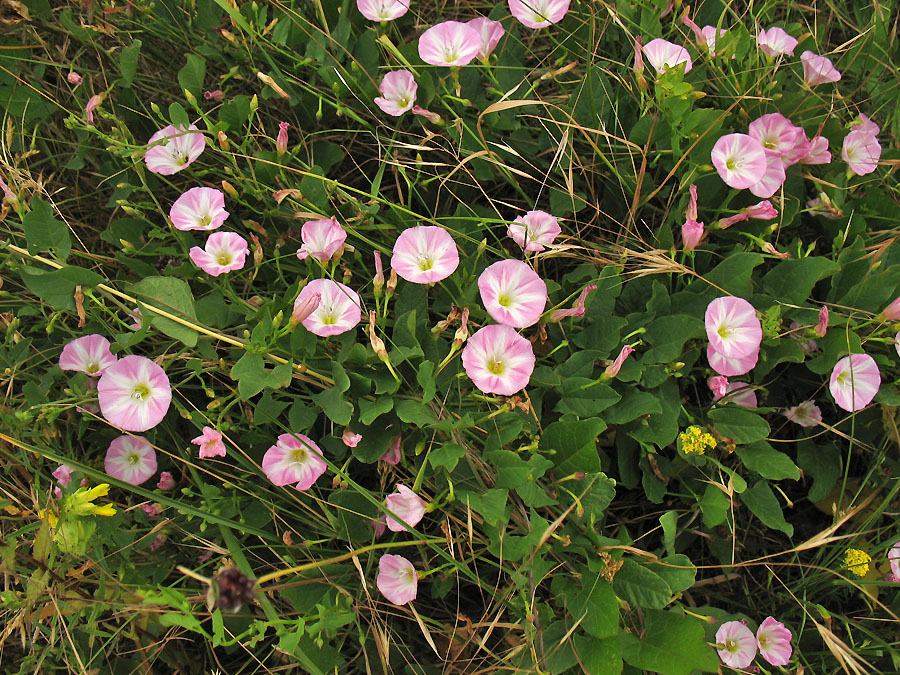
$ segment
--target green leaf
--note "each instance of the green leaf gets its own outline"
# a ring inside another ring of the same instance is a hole
[[[596,445],[597,435],[607,427],[603,420],[595,418],[590,420],[567,422],[555,422],[546,427],[540,439],[540,447],[543,452],[555,451],[554,459],[557,477],[561,478],[578,472],[600,472],[601,464]]]
[[[753,287],[751,276],[754,269],[765,261],[761,254],[746,252],[739,252],[731,255],[704,276],[706,281],[698,280],[695,284],[708,287],[707,281],[729,293],[742,297],[747,297],[753,294]],[[721,291],[716,290],[716,296],[721,295]]]
[[[145,278],[130,287],[131,293],[141,300],[182,319],[196,323],[196,315],[194,305],[194,299],[189,286],[186,282],[178,278],[157,276]],[[179,340],[189,347],[196,346],[199,334],[195,330],[153,312],[144,308],[144,314],[150,317],[151,325],[166,335]]]
[[[322,408],[328,418],[338,425],[345,426],[350,422],[353,412],[353,405],[342,396],[349,389],[350,380],[340,363],[332,361],[332,377],[334,381],[333,387],[322,392],[312,395],[312,400]]]
[[[607,424],[624,424],[645,415],[662,413],[662,407],[656,396],[649,392],[642,391],[634,387],[628,387],[621,400],[604,413],[603,418]]]
[[[692,587],[696,580],[696,569],[689,558],[681,553],[662,558],[655,562],[647,562],[648,568],[665,580],[674,595]]]
[[[674,548],[677,529],[677,525],[678,515],[676,511],[668,511],[658,518],[663,531],[663,540],[666,551],[669,556],[674,555]]]
[[[807,498],[813,503],[821,501],[828,496],[842,472],[841,450],[833,445],[818,445],[810,441],[805,441],[798,444],[797,457],[797,462],[806,474],[814,479]]]
[[[620,399],[620,395],[607,384],[603,383],[597,384],[595,380],[583,377],[567,377],[562,381],[561,392],[561,399],[555,407],[555,411],[565,414],[570,413],[582,418],[593,418],[614,404]]]
[[[137,72],[139,55],[142,44],[141,40],[135,39],[130,46],[122,49],[119,59],[119,66],[123,87],[128,88],[132,87],[133,80]]]
[[[709,672],[717,672],[719,668],[719,660],[713,648],[707,644],[703,626],[696,620],[673,611],[646,610],[644,614],[644,638],[640,640],[633,634],[620,632],[623,660],[636,668],[663,675],[690,675],[696,671]]]
[[[381,415],[388,412],[393,408],[394,402],[392,398],[388,396],[378,396],[373,402],[366,399],[361,399],[358,401],[359,413],[359,417],[362,424],[368,426]]]
[[[421,427],[427,426],[436,422],[437,420],[433,411],[429,405],[423,405],[421,401],[410,399],[405,399],[396,402],[395,407],[396,412],[401,421]]]
[[[206,63],[203,58],[194,54],[187,54],[187,61],[184,67],[178,71],[177,78],[181,89],[190,91],[194,96],[198,98],[202,95],[204,88],[204,81],[206,73]]]
[[[421,388],[422,392],[422,404],[428,404],[435,395],[436,387],[433,373],[435,365],[432,361],[421,361],[417,371],[417,382]]]
[[[577,488],[570,488],[578,497],[588,521],[592,524],[602,519],[607,508],[615,496],[616,481],[601,473],[586,473],[584,477]],[[562,493],[560,497],[565,504],[572,498]]]
[[[106,280],[99,275],[87,269],[76,267],[66,267],[48,272],[33,267],[25,266],[21,271],[23,282],[27,288],[41,299],[57,309],[75,310],[74,294],[76,286],[90,287],[102,283]]]
[[[667,582],[659,575],[647,567],[629,558],[623,561],[623,565],[616,574],[613,581],[613,588],[616,594],[622,599],[637,607],[655,609],[660,609],[666,606],[671,599],[673,594]]]
[[[212,641],[212,637],[203,629],[200,620],[191,614],[166,613],[159,616],[159,623],[163,626],[179,626],[193,632],[199,633]]]
[[[768,293],[782,302],[797,304],[802,303],[808,298],[817,282],[832,275],[842,268],[838,263],[823,257],[808,257],[804,258],[783,260],[762,278],[762,286]]]
[[[435,467],[444,467],[448,471],[452,472],[455,468],[458,462],[465,454],[465,448],[459,445],[452,443],[445,443],[440,447],[431,451],[428,456],[429,462]]]
[[[703,515],[703,522],[706,527],[711,528],[718,526],[726,520],[729,511],[730,503],[728,497],[717,487],[713,485],[707,485],[705,489],[703,497],[698,501]]]
[[[67,225],[54,217],[54,210],[52,205],[36,197],[32,202],[31,211],[24,216],[22,223],[29,253],[35,254],[52,249],[60,259],[65,260],[71,252],[71,241]]]
[[[783,532],[789,537],[793,536],[793,526],[785,520],[782,506],[766,481],[762,479],[741,494],[741,500],[756,517],[766,526]]]
[[[190,123],[189,117],[183,106],[180,103],[174,102],[168,106],[168,115],[172,124],[177,127],[187,128]]]
[[[774,480],[791,479],[797,481],[800,477],[800,470],[786,454],[777,450],[764,440],[749,445],[736,447],[736,452],[746,468],[767,479]]]
[[[506,511],[509,491],[505,489],[491,489],[482,493],[462,492],[457,493],[457,499],[462,504],[466,504],[473,510],[482,516],[486,523],[495,526],[506,521],[508,517]]]
[[[232,367],[230,373],[231,378],[238,381],[238,387],[240,395],[245,400],[259,393],[265,386],[265,369],[263,357],[259,354],[245,353]]]
[[[736,444],[741,445],[749,444],[765,439],[770,433],[770,426],[763,417],[758,414],[734,405],[727,406],[710,410],[708,417],[720,435],[724,437],[733,439]]]
[[[577,633],[574,637],[573,645],[582,666],[588,675],[617,675],[622,672],[622,658],[620,641],[617,637],[600,640]]]
[[[581,627],[592,636],[600,639],[613,636],[617,633],[619,621],[619,610],[616,596],[608,582],[599,574],[585,569],[582,575],[582,583],[581,588],[573,584],[568,586],[567,591],[563,598],[574,623],[580,622]]]
[[[682,353],[684,344],[690,339],[699,337],[705,334],[704,322],[696,317],[684,314],[673,314],[656,318],[647,327],[644,338],[653,348],[644,353],[643,358],[644,363],[666,363],[676,360]]]
[[[546,495],[535,483],[554,463],[536,454],[532,454],[527,462],[517,453],[506,450],[496,450],[485,454],[484,458],[496,469],[497,477],[494,486],[500,488],[515,489],[530,506],[533,501],[540,500],[538,492]]]

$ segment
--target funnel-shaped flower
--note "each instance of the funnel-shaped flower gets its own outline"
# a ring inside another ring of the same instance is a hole
[[[392,603],[398,605],[404,605],[416,599],[418,578],[417,573],[411,562],[400,555],[384,554],[379,561],[379,570],[376,580],[376,584],[380,592]]]
[[[786,666],[790,659],[792,652],[791,642],[792,633],[781,623],[769,615],[760,625],[757,631],[756,638],[760,655],[773,666]]]
[[[135,432],[145,431],[159,424],[168,410],[171,400],[171,389],[168,378],[161,367],[149,359],[141,356],[130,355],[122,358],[104,370],[98,383],[98,400],[102,414],[110,423],[124,430]]]
[[[92,334],[72,340],[64,346],[59,359],[59,365],[62,370],[83,372],[91,377],[99,377],[106,368],[116,363],[117,359],[110,351],[110,344],[108,340],[100,335]]]
[[[717,650],[723,662],[733,668],[745,668],[751,664],[757,653],[757,641],[752,631],[739,621],[730,621],[722,624],[715,636]]]
[[[295,306],[318,293],[320,298],[317,308],[300,323],[313,334],[323,337],[338,335],[353,329],[360,321],[362,317],[360,298],[357,293],[344,284],[327,279],[318,279],[312,281],[301,290],[295,302]]]
[[[787,33],[781,28],[777,27],[773,27],[766,30],[760,30],[757,39],[758,48],[763,51],[766,55],[773,58],[779,55],[786,54],[793,55],[795,49],[798,43],[798,41]]]
[[[528,211],[524,216],[518,216],[508,227],[508,234],[526,253],[542,251],[548,245],[552,244],[561,231],[557,218],[542,210]]]
[[[504,325],[490,325],[482,328],[470,337],[463,348],[461,359],[465,370],[476,386],[483,392],[510,396],[526,386],[534,369],[535,359],[531,343],[525,338],[519,335],[512,327]]]
[[[804,427],[813,427],[822,421],[822,416],[821,409],[815,405],[814,400],[808,400],[786,409],[784,415],[788,420]]]
[[[157,464],[156,453],[151,444],[141,437],[126,435],[122,435],[112,441],[105,456],[104,469],[108,475],[133,485],[140,485],[149,479],[157,470]]]
[[[213,232],[208,238],[204,249],[195,246],[190,249],[189,256],[194,263],[209,275],[216,277],[222,274],[242,269],[249,250],[247,241],[234,232]]]
[[[749,302],[741,298],[728,296],[715,299],[708,305],[705,316],[706,331],[712,347],[719,353],[728,358],[746,357],[758,351],[762,338],[762,327],[755,310]]]
[[[766,198],[770,197],[775,194],[782,185],[786,177],[785,168],[782,158],[774,154],[766,153],[766,169],[761,179],[756,184],[749,186],[749,191],[757,197]]]
[[[394,245],[391,260],[391,268],[406,281],[423,284],[433,283],[443,280],[455,271],[459,263],[459,253],[453,238],[445,229],[435,226],[416,226],[405,230],[398,236]]]
[[[878,392],[881,382],[880,373],[876,363],[872,357],[863,353],[842,358],[835,366],[830,377],[830,390],[837,404],[845,410],[852,412],[860,410],[869,404]]]
[[[396,518],[388,514],[386,518],[387,528],[394,532],[402,532],[406,530],[403,524],[413,527],[420,522],[426,511],[426,503],[414,492],[405,486],[398,484],[396,492],[389,495],[385,498],[386,507]]]
[[[808,85],[813,86],[824,83],[835,82],[841,80],[841,74],[834,66],[829,58],[816,54],[810,50],[806,50],[801,55],[801,61],[803,66],[804,78]]]
[[[767,167],[766,154],[762,145],[756,140],[745,134],[728,134],[719,138],[713,148],[711,155],[712,162],[723,181],[731,187],[738,189],[746,189],[756,184],[765,176]]]
[[[144,156],[145,162],[149,171],[163,175],[170,175],[178,172],[187,167],[198,158],[205,148],[205,140],[203,135],[195,125],[191,124],[187,128],[170,125],[154,133],[148,141],[148,146]]]
[[[707,349],[707,357],[711,368],[719,374],[729,377],[745,374],[754,368],[758,361],[759,349],[755,350],[748,355],[741,357],[728,358],[719,353],[710,344]]]
[[[401,17],[407,13],[409,9],[409,0],[357,0],[357,6],[359,11],[369,20],[382,22],[394,20]]]
[[[386,73],[379,85],[380,96],[375,98],[374,101],[382,111],[391,116],[399,116],[413,108],[417,93],[418,86],[412,73],[408,70],[403,69]]]
[[[330,260],[336,253],[342,249],[348,235],[335,218],[306,221],[301,228],[302,247],[297,250],[296,256],[302,260],[312,256],[324,264]]]
[[[220,456],[226,456],[227,449],[223,441],[223,437],[222,433],[208,426],[204,426],[202,430],[202,435],[191,440],[191,443],[199,446],[199,457],[205,459]]]
[[[704,236],[704,224],[695,220],[688,219],[681,227],[681,231],[683,243],[683,249],[687,251],[694,250]]]
[[[842,149],[842,158],[846,161],[851,172],[857,175],[866,175],[875,171],[882,152],[882,148],[876,136],[865,131],[859,131],[853,130],[845,136]]]
[[[281,434],[274,445],[267,450],[263,458],[262,467],[265,474],[274,485],[281,486],[296,483],[295,488],[301,491],[308,490],[325,471],[327,467],[319,447],[304,434]]]
[[[486,60],[496,47],[505,32],[502,23],[498,21],[494,21],[483,17],[478,17],[467,22],[467,25],[476,30],[481,38],[481,46],[479,51],[476,56],[480,60]]]
[[[194,230],[214,230],[220,227],[230,214],[224,209],[225,201],[225,196],[223,192],[217,189],[206,187],[195,187],[184,192],[173,204],[170,210],[170,219],[176,229],[185,231]]]
[[[687,49],[683,47],[660,38],[656,38],[643,46],[643,52],[649,62],[660,75],[681,64],[684,64],[684,72],[686,73],[692,69],[692,62]]]
[[[485,269],[477,280],[482,301],[487,311],[493,319],[499,323],[519,328],[530,326],[537,322],[544,310],[547,299],[547,288],[545,283],[529,265],[519,260],[508,259],[494,263]]]
[[[438,66],[464,66],[471,62],[478,54],[481,49],[482,43],[479,32],[474,28],[464,23],[453,21],[445,21],[429,28],[420,37],[418,43],[418,52],[421,59],[426,63]]]
[[[805,139],[805,134],[802,128],[793,125],[789,119],[780,113],[770,113],[759,117],[749,124],[748,135],[759,142],[763,147],[767,154],[773,154],[782,157],[793,150],[799,139]]]
[[[570,0],[508,0],[509,9],[512,15],[527,27],[535,29],[558,23],[568,12]]]

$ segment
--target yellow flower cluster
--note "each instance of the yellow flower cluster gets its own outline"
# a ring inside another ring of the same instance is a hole
[[[854,574],[859,577],[863,577],[869,572],[869,564],[871,560],[871,556],[863,550],[855,549],[850,548],[846,551],[845,556],[844,567]]]
[[[706,450],[716,448],[717,444],[716,440],[711,434],[702,431],[700,427],[692,425],[679,435],[684,453],[687,454],[696,453],[701,455],[705,454]]]

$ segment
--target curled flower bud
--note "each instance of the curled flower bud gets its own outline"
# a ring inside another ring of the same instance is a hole
[[[279,130],[276,141],[276,153],[279,158],[283,156],[287,150],[288,138],[288,132],[289,124],[286,122],[279,122]]]
[[[590,284],[584,288],[579,296],[574,303],[572,309],[555,310],[551,312],[549,317],[548,322],[557,322],[567,317],[583,317],[585,313],[585,305],[586,299],[589,293],[597,289],[596,284]]]
[[[220,101],[224,99],[224,93],[220,90],[213,90],[211,91],[204,91],[203,96],[205,100],[209,100]]]
[[[226,135],[223,131],[219,131],[217,135],[217,140],[220,147],[223,151],[227,151],[229,147],[229,143]]]
[[[82,76],[76,72],[72,72],[68,73],[67,77],[67,81],[71,84],[77,86],[81,84],[83,80]]]
[[[461,324],[455,334],[452,342],[451,349],[454,352],[459,349],[468,337],[468,331],[467,324],[469,316],[469,309],[467,307],[462,309]]]
[[[375,327],[376,316],[374,311],[369,311],[369,324],[368,333],[373,350],[380,359],[385,362],[388,360],[388,356],[385,344],[381,338],[376,334]]]
[[[321,299],[321,293],[314,292],[306,296],[300,295],[296,298],[291,317],[291,322],[295,324],[301,323],[311,315],[319,306]]]
[[[102,102],[104,98],[104,95],[94,95],[89,100],[85,108],[85,110],[87,121],[90,126],[94,126],[94,121],[93,112]]]
[[[380,298],[385,281],[380,251],[376,249],[374,252],[375,266],[375,275],[373,279],[373,290],[376,298]]]
[[[607,367],[600,379],[606,380],[611,379],[617,376],[624,362],[629,355],[635,351],[633,347],[629,345],[624,345],[614,362]]]
[[[823,305],[820,310],[817,324],[815,328],[815,333],[817,337],[824,337],[826,333],[829,322],[829,311],[827,306]]]

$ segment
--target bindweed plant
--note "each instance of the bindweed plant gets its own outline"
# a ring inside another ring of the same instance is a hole
[[[56,7],[47,2],[7,3],[0,45],[0,93],[6,102],[0,148],[2,304],[2,611],[0,658],[10,672],[304,672],[479,673],[897,672],[899,554],[897,514],[900,289],[896,180],[897,33],[885,7],[601,2],[550,0],[441,4],[400,0],[103,2]]]

